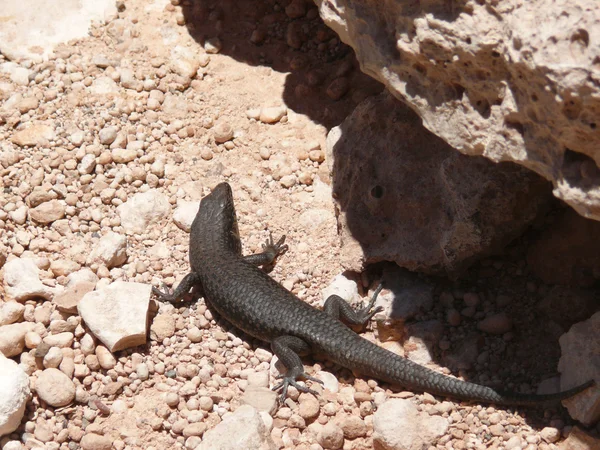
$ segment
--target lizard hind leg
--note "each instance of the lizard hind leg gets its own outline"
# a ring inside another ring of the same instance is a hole
[[[180,302],[184,295],[188,293],[193,287],[199,288],[199,297],[203,296],[200,279],[198,275],[193,271],[185,276],[174,291],[166,287],[161,290],[155,287],[152,287],[152,292],[162,301],[166,301],[172,303]]]
[[[331,295],[326,300],[323,309],[327,314],[336,319],[345,321],[353,325],[362,325],[368,322],[374,315],[383,310],[383,307],[380,306],[373,308],[378,295],[383,288],[383,284],[381,282],[376,289],[371,299],[366,307],[356,310],[347,302],[342,298],[336,295]]]
[[[271,347],[274,353],[287,369],[286,374],[276,377],[283,380],[271,389],[274,391],[282,390],[279,402],[283,403],[287,395],[288,386],[294,386],[298,391],[312,394],[318,396],[317,392],[297,383],[298,378],[302,378],[323,384],[323,381],[305,373],[303,364],[298,353],[304,354],[309,352],[310,348],[308,344],[300,338],[293,336],[286,335],[275,338],[271,343]]]

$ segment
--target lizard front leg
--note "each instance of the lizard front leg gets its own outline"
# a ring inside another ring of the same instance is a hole
[[[286,236],[282,236],[276,243],[274,242],[271,233],[267,241],[262,245],[263,251],[260,253],[241,257],[247,262],[257,266],[271,266],[277,257],[285,253],[289,249],[288,245],[284,244]]]
[[[301,392],[310,393],[317,396],[318,392],[301,385],[296,382],[298,378],[302,378],[323,384],[323,381],[306,374],[301,360],[299,354],[305,354],[310,352],[310,348],[308,344],[300,338],[293,336],[286,335],[275,338],[271,343],[271,347],[273,352],[287,369],[287,374],[276,377],[284,380],[271,389],[275,391],[282,389],[280,398],[280,402],[284,403],[289,385],[293,386]]]
[[[371,319],[374,315],[383,310],[383,307],[379,306],[373,309],[372,309],[376,301],[378,295],[383,288],[383,284],[381,282],[376,289],[368,305],[364,308],[356,310],[347,302],[342,298],[336,295],[332,295],[327,298],[324,304],[323,310],[332,317],[339,320],[343,320],[353,325],[362,325]]]

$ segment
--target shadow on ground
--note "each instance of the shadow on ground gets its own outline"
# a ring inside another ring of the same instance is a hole
[[[310,2],[305,3],[306,8],[302,16],[291,19],[282,6],[289,2],[262,0],[208,2],[200,0],[182,3],[182,10],[190,35],[202,45],[217,38],[221,46],[220,53],[252,66],[265,66],[287,74],[283,97],[285,104],[295,112],[309,116],[314,122],[322,124],[328,129],[342,122],[358,103],[368,96],[379,92],[384,88],[381,84],[360,71],[352,49],[339,41],[336,34],[325,25],[318,15],[316,7]]]

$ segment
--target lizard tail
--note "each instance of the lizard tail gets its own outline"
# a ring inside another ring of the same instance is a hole
[[[502,405],[533,405],[541,403],[559,401],[573,396],[595,385],[595,381],[591,380],[573,388],[556,393],[540,395],[511,392],[506,392],[444,375],[422,366],[386,350],[362,338],[362,346],[367,346],[360,351],[356,351],[356,346],[346,361],[338,361],[343,365],[371,377],[403,386],[411,390],[422,391],[433,394],[471,401],[477,401]]]

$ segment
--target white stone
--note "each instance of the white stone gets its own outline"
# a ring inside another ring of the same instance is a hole
[[[144,193],[135,194],[132,198],[117,208],[119,214],[121,219],[121,225],[127,234],[140,234],[147,230],[149,225],[160,221],[167,217],[171,208],[167,197],[154,189],[152,189]]]
[[[23,317],[25,306],[15,301],[8,301],[8,302],[0,304],[0,326],[11,324],[20,321]]]
[[[43,363],[45,368],[58,368],[63,360],[63,355],[61,349],[58,347],[51,347],[46,354],[43,359]]]
[[[104,145],[108,145],[112,144],[115,140],[117,136],[117,132],[118,132],[117,128],[113,126],[108,126],[99,131],[99,135],[100,143]]]
[[[110,232],[101,237],[97,244],[92,251],[88,259],[88,266],[94,262],[103,264],[108,268],[116,267],[125,263],[127,259],[127,237],[113,232]]]
[[[96,166],[96,159],[95,155],[91,154],[86,154],[82,159],[79,165],[78,166],[78,172],[83,175],[84,174],[91,174]]]
[[[287,108],[283,106],[278,106],[274,107],[263,107],[260,112],[259,119],[261,122],[270,124],[279,122],[287,113]]]
[[[173,214],[173,220],[176,225],[181,229],[186,232],[190,232],[192,224],[198,212],[199,206],[199,202],[180,202],[175,210]]]
[[[212,429],[204,433],[203,439],[200,445],[195,448],[198,450],[212,450],[218,448],[224,450],[249,449],[274,450],[277,448],[268,432],[262,419],[257,410],[248,405],[242,405],[234,412],[223,416],[223,420]]]
[[[190,79],[195,77],[196,73],[200,66],[199,56],[197,50],[190,47],[185,47],[178,45],[171,50],[171,64],[173,71],[183,77],[190,78]]]
[[[30,394],[29,379],[27,375],[19,365],[14,361],[5,357],[0,352],[0,436],[11,433],[19,426],[25,411],[27,400]]]
[[[74,334],[70,332],[63,332],[55,334],[49,334],[43,338],[43,342],[51,346],[55,346],[61,348],[68,348],[72,346],[74,339]]]
[[[444,435],[449,427],[448,420],[439,416],[430,416],[424,412],[419,412],[410,400],[398,399],[393,399],[385,402],[378,408],[373,418],[373,439],[375,446],[387,449],[420,450],[434,445],[438,438]]]
[[[147,328],[147,320],[151,288],[149,284],[136,283],[132,282],[117,281],[106,287],[96,291],[90,292],[83,297],[78,305],[78,312],[92,333],[112,352],[144,344],[146,340]]]
[[[119,88],[116,82],[110,78],[106,76],[95,78],[95,79],[89,89],[92,94],[99,95],[105,95],[110,96],[119,92]]]
[[[251,406],[260,412],[262,411],[267,412],[270,414],[274,414],[277,409],[278,401],[278,394],[267,387],[255,386],[249,384],[246,389],[241,399],[242,404],[250,405]]]
[[[327,298],[332,295],[336,295],[348,302],[353,302],[359,298],[358,288],[356,282],[347,278],[342,274],[337,274],[334,278],[329,284],[329,285],[322,290],[323,304]]]
[[[333,393],[339,392],[339,382],[336,376],[329,372],[325,371],[320,371],[316,373],[316,378],[317,378],[323,381],[323,388],[328,390]]]
[[[7,298],[19,301],[23,301],[34,298],[42,298],[48,300],[52,298],[53,294],[53,289],[43,284],[39,278],[39,269],[32,259],[22,258],[18,258],[7,262],[4,267],[4,282]]]

